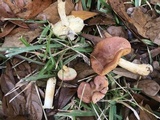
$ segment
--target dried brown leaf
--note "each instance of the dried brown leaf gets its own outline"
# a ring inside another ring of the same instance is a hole
[[[98,15],[98,13],[86,11],[72,11],[71,14],[72,15],[76,16],[74,17],[79,17],[84,20],[91,18],[97,15]]]
[[[156,38],[157,39],[158,36],[158,40],[156,40],[158,42],[155,43],[158,43],[160,41],[158,35],[159,35],[160,27],[160,17],[157,18],[153,19],[152,19],[148,22],[147,23],[144,27],[146,30],[146,36],[152,40],[153,41],[155,41]]]
[[[36,19],[44,20],[48,20],[49,21],[53,24],[59,21],[60,17],[59,19],[59,16],[57,8],[57,2],[56,2],[54,3],[53,3],[47,8],[36,17]],[[66,3],[65,7],[66,11],[65,9],[66,12],[66,16],[67,15],[73,10],[74,6],[74,5],[71,0],[66,0],[65,3]]]
[[[29,84],[26,82],[17,84],[18,80],[19,82],[18,76],[20,76],[16,73],[16,69],[18,71],[24,72],[26,74],[30,74],[31,72],[31,68],[29,64],[30,63],[24,62],[17,66],[12,69],[11,64],[10,66],[9,60],[6,65],[6,69],[4,73],[1,76],[0,83],[2,92],[5,94],[9,92],[11,93],[6,96],[3,96],[2,104],[4,113],[7,117],[15,118],[17,115],[22,115],[26,116],[26,115],[31,119],[37,120],[41,120],[42,118],[43,113],[42,112],[42,107],[38,96],[36,90],[34,86],[34,82],[30,82]],[[13,58],[12,62],[12,65],[16,65],[20,60],[16,59]],[[11,91],[17,87],[19,86],[17,85],[21,85],[21,88],[20,88],[15,91]],[[22,91],[24,91],[20,94],[18,94]],[[11,98],[12,100],[10,103]],[[27,75],[23,76],[24,77]],[[13,97],[14,99],[12,99]]]
[[[76,93],[76,89],[74,88],[72,88],[62,87],[59,93],[59,97],[57,102],[59,103],[54,103],[54,106],[57,106],[58,109],[60,109],[64,107],[72,98],[75,94]]]
[[[10,117],[5,120],[28,120],[27,116],[18,116],[14,117]]]
[[[109,0],[109,2],[111,6],[114,11],[122,20],[126,25],[127,27],[133,31],[138,35],[140,35],[146,38],[148,38],[148,36],[146,34],[146,28],[145,30],[144,26],[151,18],[151,17],[147,15],[149,14],[144,14],[142,11],[141,7],[137,7],[133,9],[132,13],[131,15],[130,13],[131,17],[127,14],[126,9],[122,0]]]
[[[12,10],[15,15],[16,13],[16,17],[17,15],[18,17],[27,19],[32,18],[34,17],[46,8],[52,3],[52,0],[33,0],[35,1],[29,0],[15,0],[13,1],[9,0],[4,1],[7,3]]]
[[[4,28],[2,32],[0,34],[0,38],[4,37],[10,33],[16,26],[16,25],[11,23],[7,23],[7,24]]]
[[[42,110],[42,106],[37,93],[35,88],[35,84],[34,82],[30,82],[27,86],[24,86],[28,88],[27,89],[24,93],[26,98],[26,104],[25,106],[29,115],[30,115],[30,119],[33,120],[41,120],[42,118],[43,113]]]
[[[160,54],[160,47],[156,47],[158,48],[155,48],[151,50],[150,51],[151,57],[153,58],[159,54]],[[141,55],[140,56],[141,59],[145,59],[149,56],[148,52],[146,53],[145,53]]]
[[[19,114],[25,114],[25,110],[23,106],[25,105],[25,101],[23,96],[22,95],[18,95],[12,102],[9,102],[12,98],[18,94],[18,92],[17,91],[13,92],[13,93],[6,96],[3,96],[2,104],[4,113],[7,116],[15,116]],[[0,83],[2,91],[5,94],[9,92],[9,91],[15,87],[15,80],[13,76],[13,72],[9,63],[7,64],[7,68],[5,72],[5,74],[4,72],[1,76],[1,85]]]
[[[157,118],[152,115],[144,110],[140,109],[140,119],[143,120],[157,120]],[[144,107],[144,108],[152,113],[153,113],[153,112],[150,107],[150,106],[146,104]]]
[[[115,25],[115,23],[114,19],[111,15],[107,14],[108,15],[98,15],[93,18],[86,21],[87,24],[90,25]]]
[[[147,99],[149,98],[144,95],[138,94],[133,94],[133,96],[137,103],[139,103],[143,102],[144,105],[147,104],[154,110],[157,110],[159,106],[159,102],[158,102],[153,99]]]
[[[121,26],[109,26],[107,29],[108,33],[112,36],[117,36],[122,37],[127,39],[128,38],[127,33],[123,27]]]
[[[139,81],[138,86],[138,88],[141,88],[143,92],[144,93],[149,96],[154,96],[159,92],[160,88],[159,84],[153,80],[141,80],[143,81]]]
[[[5,21],[5,18],[8,18],[6,19],[11,18],[16,18],[17,16],[12,12],[7,4],[2,1],[1,0],[0,11],[1,15],[0,13],[0,19],[3,21]],[[8,20],[14,24],[24,28],[28,28],[27,24],[22,21],[18,20]]]
[[[113,74],[114,73],[118,75],[122,76],[136,80],[138,80],[138,79],[140,76],[131,72],[128,71],[122,68],[116,68],[113,70]]]
[[[24,37],[28,43],[32,42],[40,33],[41,29],[39,28],[38,28],[34,30],[27,29],[21,28],[17,28],[13,30],[9,35],[5,37],[5,40],[2,46],[3,47],[23,47],[25,46],[20,40],[19,41],[20,37]]]

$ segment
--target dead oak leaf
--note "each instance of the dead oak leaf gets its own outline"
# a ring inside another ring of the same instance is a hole
[[[4,37],[10,33],[16,26],[16,25],[11,23],[7,23],[7,24],[3,29],[3,30],[0,34],[0,38]]]
[[[42,118],[43,113],[42,110],[42,106],[37,93],[35,86],[35,82],[31,82],[25,87],[27,87],[26,91],[24,93],[25,95],[23,96],[26,96],[26,104],[25,106],[29,115],[30,115],[30,119],[35,120],[41,120]]]
[[[143,92],[144,93],[149,96],[154,96],[159,92],[160,88],[159,84],[153,80],[141,80],[143,81],[139,81],[138,86],[138,88],[141,88]]]
[[[151,114],[144,110],[140,109],[140,119],[143,120],[156,120],[158,119]],[[149,105],[146,104],[144,107],[144,108],[152,113],[153,113],[153,112]]]
[[[144,26],[146,30],[146,36],[152,40],[153,42],[156,41],[156,43],[160,44],[159,43],[160,39],[158,37],[160,30],[160,17],[153,19],[147,22],[148,23]]]
[[[15,29],[10,33],[10,34],[5,37],[5,40],[2,46],[3,47],[22,47],[26,46],[19,40],[22,36],[29,44],[31,42],[40,34],[41,30],[42,29],[38,28],[34,30],[27,29],[21,28],[20,27]]]
[[[17,14],[15,15],[21,18],[27,19],[32,18],[34,17],[49,6],[52,2],[52,0],[32,0],[34,1],[30,0],[12,0],[14,1],[10,0],[5,0],[5,1],[9,6],[12,10],[14,14]]]
[[[38,15],[36,18],[37,19],[43,20],[47,20],[53,24],[59,21],[60,18],[59,17],[57,6],[58,6],[56,1],[55,3],[53,3],[47,8],[42,12],[39,14]],[[70,14],[70,12],[74,9],[74,5],[72,1],[70,0],[65,0],[65,7],[66,15]]]
[[[125,6],[122,0],[109,0],[109,4],[110,4],[114,12],[120,17],[127,27],[133,31],[138,35],[141,35],[142,37],[149,38],[146,35],[146,28],[145,30],[144,26],[148,20],[149,19],[151,19],[147,16],[146,18],[146,15],[142,12],[141,8],[135,8],[135,12],[134,10],[131,16],[131,17],[127,14]]]

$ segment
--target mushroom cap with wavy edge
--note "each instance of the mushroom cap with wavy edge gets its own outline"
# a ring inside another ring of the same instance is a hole
[[[93,70],[98,74],[103,76],[104,75],[108,73],[115,68],[116,68],[117,64],[118,64],[119,60],[121,57],[126,55],[130,53],[131,51],[131,46],[128,40],[124,38],[120,37],[108,37],[110,38],[105,38],[105,39],[97,43],[92,53],[91,54],[90,59],[91,57],[91,65]]]
[[[90,85],[89,83],[85,82],[81,82],[81,83],[78,88],[77,90],[77,94],[79,99],[86,103],[90,103],[92,98],[93,90]]]
[[[105,76],[96,76],[93,81],[89,82],[90,83],[85,82],[81,82],[81,83],[78,88],[77,90],[77,94],[80,100],[81,99],[83,102],[88,103],[92,102],[94,103],[98,102],[100,100],[104,97],[108,90],[108,81]]]

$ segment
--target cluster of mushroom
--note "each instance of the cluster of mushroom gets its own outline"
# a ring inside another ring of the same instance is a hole
[[[146,76],[154,70],[150,64],[135,64],[126,60],[121,58],[121,57],[126,55],[130,53],[131,51],[131,46],[128,40],[124,38],[120,37],[113,37],[111,36],[107,38],[103,39],[95,39],[98,37],[96,37],[93,39],[95,37],[91,36],[92,39],[89,40],[94,40],[96,45],[90,57],[92,69],[98,74],[97,78],[96,76],[93,82],[91,81],[90,83],[84,82],[81,83],[78,88],[78,96],[83,102],[88,103],[92,102],[95,103],[104,97],[108,89],[108,82],[106,78],[105,79],[105,75],[114,69],[118,65],[127,70],[136,74],[143,75],[141,76]]]
[[[125,60],[120,57],[127,55],[131,52],[131,46],[128,40],[124,38],[120,37],[114,37],[110,36],[110,37],[103,39],[98,42],[96,41],[97,42],[93,51],[90,56],[91,64],[92,69],[98,74],[94,79],[88,83],[89,82],[81,82],[77,90],[77,94],[80,99],[81,100],[86,103],[90,103],[91,102],[95,103],[104,98],[105,94],[107,93],[108,87],[108,81],[105,75],[115,68],[118,65],[126,69],[131,72],[144,76],[146,76],[154,70],[150,64],[136,64]],[[68,68],[65,65],[62,70],[58,73],[59,78],[62,80],[70,80],[75,78],[77,74],[75,70],[74,72],[74,69]],[[65,76],[65,72],[66,74],[68,72],[69,74]],[[69,69],[72,71],[73,72],[69,72]],[[68,77],[71,77],[71,79],[68,79]]]
[[[108,90],[108,81],[105,76],[99,76],[99,75],[95,77],[94,80],[89,83],[87,82],[81,82],[81,83],[78,88],[77,92],[78,96],[82,101],[86,103],[90,103],[91,102],[96,103],[104,97]]]
[[[92,102],[95,103],[104,97],[107,92],[108,88],[108,81],[106,77],[104,76],[99,76],[99,75],[95,77],[94,80],[88,83],[89,82],[81,82],[79,86],[78,85],[77,94],[78,96],[83,102],[88,103]],[[77,74],[77,73],[73,68],[65,66],[63,66],[61,70],[58,73],[59,80],[60,79],[64,81],[70,81],[76,78]]]

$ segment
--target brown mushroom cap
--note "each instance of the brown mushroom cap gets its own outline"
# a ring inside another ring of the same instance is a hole
[[[77,94],[80,99],[82,99],[82,101],[86,103],[90,103],[92,98],[93,90],[90,85],[89,83],[85,82],[81,82],[81,84],[79,86],[77,90]]]
[[[107,92],[108,88],[108,81],[105,76],[96,76],[93,81],[89,82],[91,83],[83,82],[79,85],[79,86],[77,90],[78,97],[81,99],[82,99],[83,102],[88,103],[92,102],[95,103],[104,97]]]
[[[103,90],[104,88],[108,88],[108,81],[105,76],[96,76],[94,79],[95,89],[99,91]]]
[[[92,97],[92,102],[95,103],[96,103],[100,100],[106,95],[100,92],[96,91],[96,93],[95,91]]]
[[[111,37],[103,40],[96,44],[96,45],[92,53],[91,54],[91,64],[93,69],[96,73],[100,75],[104,75],[111,71],[112,70],[116,67],[118,63],[120,58],[125,55],[126,55],[131,52],[131,46],[127,39],[120,37]]]

